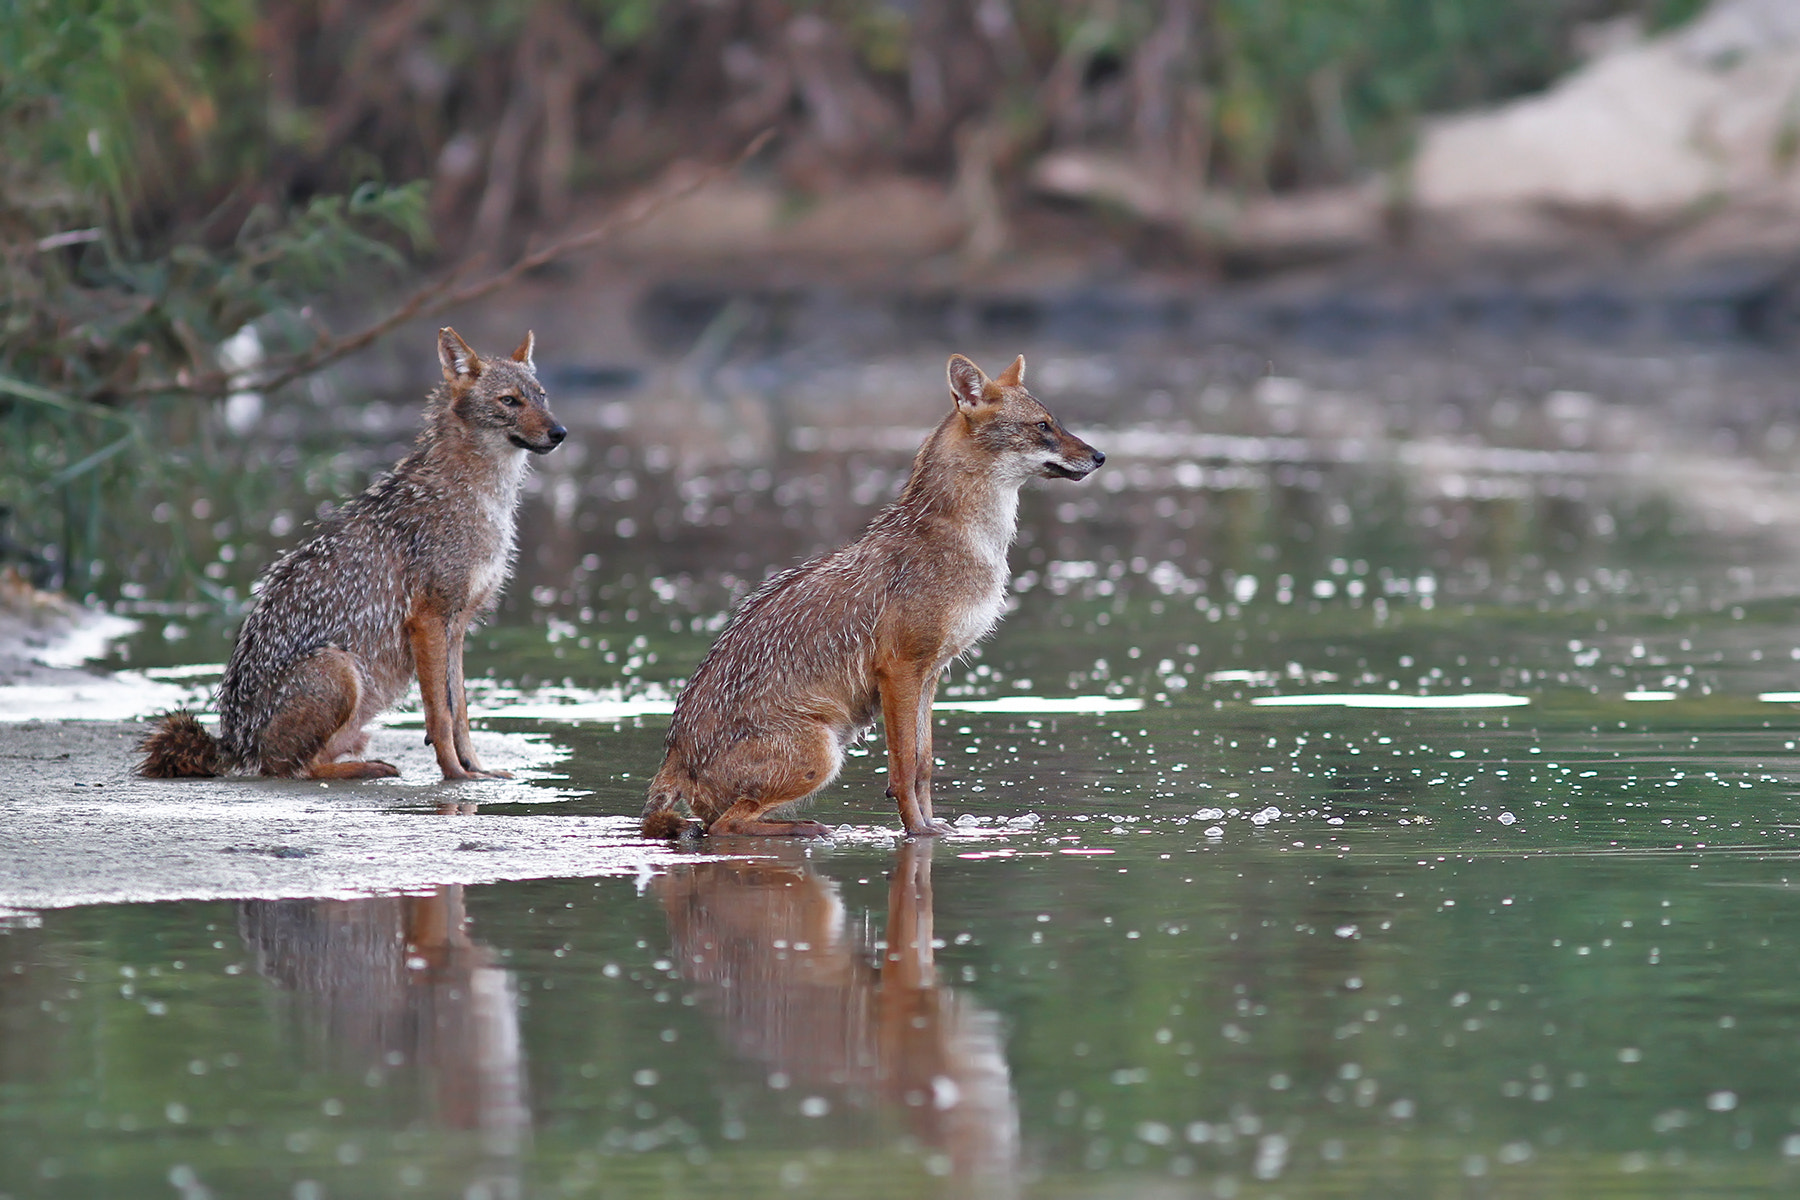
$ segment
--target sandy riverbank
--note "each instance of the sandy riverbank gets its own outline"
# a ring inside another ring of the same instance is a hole
[[[28,919],[32,910],[90,904],[188,899],[336,897],[518,879],[640,874],[671,858],[669,849],[638,839],[632,818],[561,815],[503,815],[508,804],[554,801],[566,794],[545,786],[563,752],[541,736],[487,732],[476,734],[485,761],[520,775],[518,780],[445,785],[416,729],[378,731],[372,752],[402,768],[400,779],[355,784],[243,779],[157,781],[133,774],[142,713],[190,699],[189,689],[132,672],[98,673],[78,666],[131,623],[27,588],[12,580],[0,614],[0,919]]]

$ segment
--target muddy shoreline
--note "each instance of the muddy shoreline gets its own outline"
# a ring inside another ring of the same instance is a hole
[[[550,774],[557,751],[523,735],[477,733],[484,759],[520,775],[520,780],[444,785],[414,730],[377,732],[373,752],[401,766],[403,777],[377,785],[243,779],[156,781],[135,777],[131,768],[144,727],[140,722],[68,720],[12,723],[0,731],[0,757],[7,783],[0,797],[0,917],[92,904],[204,899],[346,898],[453,884],[642,874],[677,857],[666,845],[641,841],[632,818],[503,813],[508,803],[553,801],[558,795],[527,781]]]
[[[375,734],[374,754],[401,767],[402,777],[373,785],[237,778],[172,781],[140,779],[133,770],[145,724],[134,717],[150,706],[200,701],[193,689],[127,672],[112,674],[73,666],[97,655],[133,623],[14,583],[0,608],[0,885],[0,921],[28,920],[35,910],[145,901],[364,896],[452,884],[641,874],[675,857],[665,845],[641,840],[632,818],[505,813],[509,805],[553,803],[576,794],[540,784],[554,779],[562,752],[540,736],[477,732],[483,758],[520,778],[447,785],[415,729],[383,729]]]

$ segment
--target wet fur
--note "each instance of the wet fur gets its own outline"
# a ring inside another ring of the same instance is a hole
[[[156,723],[138,746],[145,756],[139,773],[152,778],[211,777],[221,775],[228,766],[220,744],[188,710],[178,710],[168,714]]]
[[[424,704],[428,737],[446,779],[488,776],[469,743],[461,648],[468,625],[493,606],[511,569],[515,546],[514,512],[529,453],[547,453],[565,437],[536,379],[530,334],[511,358],[482,359],[450,328],[438,338],[444,381],[431,395],[417,447],[388,474],[321,523],[314,538],[274,563],[259,583],[257,604],[240,631],[217,696],[221,727],[216,741],[185,712],[166,717],[145,739],[140,774],[157,777],[220,773],[228,769],[283,777],[366,778],[398,774],[393,765],[365,758],[368,722],[395,702],[417,675]]]
[[[828,830],[817,822],[767,819],[768,811],[805,799],[831,782],[841,768],[844,751],[882,715],[887,735],[892,797],[908,835],[944,832],[931,814],[931,704],[942,668],[990,631],[1004,611],[1008,550],[1016,529],[1017,492],[1029,477],[1080,479],[1104,462],[1104,455],[1068,433],[1023,386],[1023,358],[993,381],[964,356],[954,355],[946,368],[955,406],[921,447],[901,496],[876,517],[860,540],[775,576],[745,602],[685,686],[670,725],[664,763],[652,783],[641,826],[645,837],[675,837],[692,826],[677,814],[685,806],[708,833],[822,835]]]

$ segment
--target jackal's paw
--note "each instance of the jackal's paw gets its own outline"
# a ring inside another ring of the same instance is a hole
[[[934,820],[922,822],[915,827],[908,827],[905,831],[907,837],[940,836],[947,835],[953,831],[948,824]]]
[[[327,763],[315,763],[306,773],[306,777],[323,780],[339,779],[350,780],[398,777],[401,773],[396,766],[381,760],[350,760]]]
[[[814,820],[762,820],[756,819],[728,821],[722,819],[713,823],[707,830],[708,836],[745,836],[768,837],[792,836],[799,837],[830,837],[831,828]]]

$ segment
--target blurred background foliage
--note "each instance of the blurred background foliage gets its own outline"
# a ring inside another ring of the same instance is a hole
[[[238,468],[195,442],[233,365],[218,349],[248,325],[264,352],[319,336],[306,305],[354,277],[364,295],[435,256],[507,255],[535,229],[566,223],[583,199],[632,187],[680,159],[725,157],[765,126],[782,134],[760,165],[801,197],[885,171],[954,180],[975,159],[1005,208],[1032,203],[1019,177],[1032,154],[1079,145],[1124,149],[1141,170],[1245,194],[1342,182],[1403,159],[1420,115],[1537,89],[1577,61],[1583,29],[1622,18],[1652,30],[1690,17],[1702,0],[499,0],[0,0],[0,532],[0,553],[26,558],[43,583],[105,593],[112,510],[148,511],[162,476]]]

